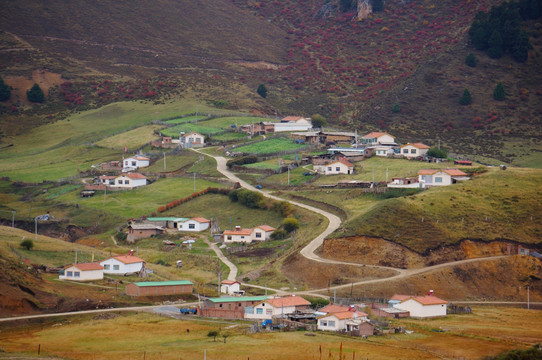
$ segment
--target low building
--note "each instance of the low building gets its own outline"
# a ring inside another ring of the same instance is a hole
[[[138,187],[147,185],[147,178],[143,175],[139,173],[128,173],[115,177],[112,185],[110,181],[110,188],[125,189],[132,189]]]
[[[362,137],[361,140],[362,143],[371,146],[384,145],[393,146],[397,145],[395,142],[395,137],[387,133],[383,132],[371,132]]]
[[[100,263],[104,268],[104,274],[123,275],[137,273],[144,269],[144,265],[145,261],[137,256],[131,255],[119,255],[107,259],[100,262]]]
[[[129,224],[128,228],[126,241],[132,243],[136,241],[136,240],[162,234],[164,232],[164,228],[155,225],[149,224]]]
[[[240,131],[244,132],[250,135],[264,135],[269,133],[273,133],[275,128],[275,123],[271,122],[258,122],[260,123],[242,125],[240,128]]]
[[[425,156],[430,147],[422,143],[410,143],[408,144],[402,145],[400,148],[400,153],[403,157],[410,158],[414,158],[421,157]]]
[[[363,312],[357,311],[342,311],[344,312],[330,313],[325,315],[318,318],[317,321],[318,330],[329,331],[343,331],[347,330],[347,322],[352,320],[357,319],[361,321],[367,321],[367,314]]]
[[[204,317],[212,317],[232,319],[244,319],[245,307],[253,305],[267,299],[267,296],[251,296],[249,297],[231,297],[209,298],[204,300],[202,305],[199,310],[199,314]]]
[[[145,282],[137,282],[126,285],[126,294],[130,296],[162,296],[169,295],[188,294],[192,294],[193,290],[193,282],[186,280],[180,280],[176,281],[167,281]]]
[[[177,229],[179,224],[189,220],[189,218],[171,217],[149,217],[144,220],[144,223],[159,226],[168,229]]]
[[[182,222],[179,222],[177,227],[179,231],[188,232],[200,232],[209,229],[211,221],[208,219],[201,217],[194,217]]]
[[[395,153],[394,147],[388,146],[378,146],[373,148],[374,152],[376,156],[385,157],[393,156]]]
[[[291,314],[297,311],[302,311],[310,308],[311,303],[305,299],[299,296],[292,295],[287,297],[273,298],[261,301],[260,303],[250,306],[245,307],[244,319],[256,319],[260,320],[284,317],[286,315]]]
[[[254,228],[246,229],[236,226],[234,230],[226,230],[223,232],[222,239],[224,243],[250,243],[253,241],[264,241],[269,239],[271,235],[276,229],[266,224],[260,225]]]
[[[289,116],[282,118],[280,123],[274,123],[274,132],[280,132],[301,131],[307,131],[312,128],[311,118],[304,118],[300,116]]]
[[[239,281],[231,280],[223,280],[221,283],[221,293],[233,296],[243,295],[245,291],[241,291],[240,288],[241,283]]]
[[[140,168],[147,167],[150,165],[150,159],[147,157],[136,155],[137,156],[130,157],[123,160],[123,172],[135,171],[136,170]]]
[[[104,268],[101,264],[97,263],[79,263],[66,266],[59,274],[59,279],[62,280],[83,281],[87,281],[102,280],[104,276]]]
[[[179,137],[180,143],[180,145],[185,148],[196,148],[203,147],[205,143],[205,136],[196,132],[191,132],[187,134],[181,134],[180,139]]]
[[[392,306],[403,311],[408,311],[411,317],[420,318],[441,317],[446,316],[447,310],[447,301],[441,299],[433,295],[423,296],[413,296],[399,295],[402,297],[396,296]]]
[[[314,165],[313,168],[317,173],[325,175],[350,174],[353,174],[354,169],[354,165],[346,160],[341,159],[328,163],[324,165]]]
[[[456,169],[421,169],[418,173],[419,182],[426,186],[447,186],[455,183],[458,181],[468,180],[469,179],[468,175],[460,170]]]
[[[271,235],[275,230],[276,229],[268,225],[260,225],[252,229],[252,234],[251,234],[253,242],[254,241],[264,241],[269,239]]]
[[[424,184],[420,183],[418,177],[412,177],[408,178],[392,178],[392,182],[387,184],[387,187],[392,188],[423,188]]]

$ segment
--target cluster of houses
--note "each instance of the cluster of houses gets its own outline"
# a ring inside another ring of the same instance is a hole
[[[114,190],[131,189],[147,185],[147,177],[140,173],[136,172],[138,169],[148,167],[150,164],[150,158],[140,155],[136,155],[131,157],[123,159],[122,163],[118,162],[113,162],[114,165],[123,165],[117,169],[122,170],[122,173],[118,175],[102,175],[94,179],[94,184],[86,186],[86,190],[98,190],[107,189]],[[116,170],[117,168],[118,167],[109,165],[108,170]]]
[[[263,135],[271,133],[285,132],[302,131],[309,131],[312,127],[312,123],[310,118],[306,118],[299,116],[289,116],[282,118],[280,122],[261,122],[254,124],[248,124],[240,126],[239,130],[246,133],[250,135]]]
[[[134,255],[132,251],[127,255],[119,255],[111,257],[100,262],[82,263],[71,264],[65,267],[59,274],[59,279],[77,281],[90,281],[101,280],[104,278],[104,274],[117,275],[122,275],[137,274],[144,270],[146,261]]]
[[[151,146],[158,148],[199,148],[205,146],[205,136],[196,132],[192,132],[188,133],[181,132],[178,140],[168,136],[164,136],[159,139],[155,140],[151,142]]]

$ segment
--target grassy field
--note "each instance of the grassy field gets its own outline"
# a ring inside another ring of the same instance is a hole
[[[234,150],[248,154],[264,154],[275,153],[284,151],[297,150],[303,149],[306,146],[302,144],[296,144],[293,140],[285,138],[273,138],[264,141],[249,145],[239,147]]]
[[[211,136],[211,139],[215,141],[225,141],[223,142],[230,141],[237,141],[245,139],[249,136],[248,135],[244,133],[232,132],[224,132],[226,133],[216,134]]]
[[[191,122],[195,122],[206,119],[208,117],[206,116],[202,116],[197,115],[193,116],[189,116],[173,119],[164,121],[167,123],[170,124],[179,124]]]
[[[542,232],[540,225],[542,218],[542,194],[539,189],[542,178],[542,171],[534,169],[508,168],[505,172],[492,167],[489,172],[476,177],[472,180],[451,186],[430,189],[414,196],[385,199],[380,199],[371,195],[363,195],[359,198],[375,199],[367,201],[366,211],[348,221],[339,236],[346,236],[360,234],[382,237],[393,240],[419,252],[442,245],[456,243],[463,239],[473,239],[492,240],[501,238],[526,243],[538,243]]]
[[[125,146],[128,150],[136,149],[158,138],[153,132],[164,127],[160,125],[145,125],[129,131],[124,132],[120,134],[109,137],[96,143],[96,145],[112,149],[123,151]]]
[[[4,325],[0,339],[7,355],[37,355],[37,344],[41,344],[41,356],[81,359],[95,359],[97,354],[112,359],[156,358],[165,359],[190,359],[203,358],[204,351],[208,359],[296,359],[304,360],[324,358],[338,359],[341,354],[347,359],[424,359],[449,358],[478,359],[487,355],[495,355],[514,348],[527,348],[535,344],[542,336],[538,323],[542,320],[540,312],[509,308],[473,307],[473,315],[452,315],[442,319],[420,321],[408,320],[394,321],[395,325],[404,326],[415,333],[410,334],[394,334],[370,337],[366,340],[317,331],[314,336],[304,336],[306,331],[288,332],[265,332],[253,334],[247,333],[248,323],[240,321],[213,322],[200,319],[188,320],[178,320],[147,313],[137,313],[121,314],[113,319],[103,320],[90,316],[63,318],[47,321],[40,325]],[[215,341],[206,335],[212,330],[218,330],[220,334]],[[89,332],[93,333],[92,339],[87,336]]]
[[[206,125],[206,123],[202,123],[205,125],[203,125],[192,123],[183,123],[185,124],[180,124],[170,128],[164,129],[162,132],[165,136],[178,137],[181,132],[189,133],[191,132],[195,132],[199,133],[203,135],[208,135],[217,134],[223,132],[223,130],[219,128]]]
[[[198,156],[196,153],[187,150],[173,155],[166,155],[166,167],[164,170],[164,161],[163,157],[158,159],[150,166],[142,170],[146,173],[150,173],[169,172],[177,170],[181,168],[186,167],[198,161]]]
[[[235,117],[221,117],[205,121],[205,126],[215,127],[223,129],[231,129],[233,124],[237,127],[247,124],[263,122],[264,121],[269,121],[269,118],[252,117],[248,116],[247,117],[241,116]]]

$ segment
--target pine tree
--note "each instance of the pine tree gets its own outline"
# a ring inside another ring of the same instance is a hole
[[[468,105],[472,103],[472,98],[470,93],[468,89],[464,89],[464,91],[462,96],[460,99],[459,103],[462,105]]]
[[[503,85],[500,81],[495,88],[493,94],[493,98],[496,100],[501,101],[505,99],[505,90]]]
[[[373,12],[380,12],[384,10],[384,5],[383,0],[373,0],[372,3],[372,8]]]
[[[466,56],[465,61],[466,65],[467,65],[470,67],[476,67],[477,65],[477,60],[473,53],[470,53]]]
[[[35,83],[31,89],[27,91],[27,98],[30,102],[39,103],[43,102],[45,98],[44,94],[42,90],[39,86],[39,85]]]
[[[9,100],[11,95],[11,91],[10,87],[6,84],[4,82],[2,78],[0,76],[0,101],[2,101]]]
[[[488,41],[488,46],[487,54],[492,58],[497,59],[502,57],[503,53],[503,43],[501,33],[496,30],[494,30],[490,37]]]
[[[268,90],[264,84],[260,84],[257,89],[257,93],[263,98],[266,98]]]

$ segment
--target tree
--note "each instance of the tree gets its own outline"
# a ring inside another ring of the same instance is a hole
[[[266,98],[268,91],[265,85],[264,84],[260,84],[257,89],[257,93],[263,98]]]
[[[462,105],[468,105],[472,103],[472,98],[470,93],[468,89],[464,89],[464,91],[461,98],[460,97],[459,103]]]
[[[30,90],[28,90],[26,94],[27,98],[30,102],[39,103],[43,102],[45,98],[43,91],[37,83],[35,83]]]
[[[4,82],[2,78],[0,76],[0,101],[2,101],[9,100],[11,95],[11,91],[10,87],[6,84]]]
[[[219,334],[219,331],[215,330],[210,330],[212,331],[209,331],[207,335],[209,338],[212,337],[213,337],[213,341],[216,342],[216,338]]]
[[[487,54],[492,58],[497,59],[502,57],[503,53],[503,42],[502,37],[499,31],[495,30],[494,30],[488,41],[488,45]]]
[[[438,147],[432,147],[427,151],[427,155],[436,158],[440,158],[442,159],[447,157],[447,151],[443,149],[439,149]]]
[[[354,3],[356,3],[356,4],[358,3],[351,0],[340,0],[340,2],[341,8],[343,12],[346,12],[352,8]]]
[[[474,54],[472,53],[470,53],[466,56],[465,61],[466,65],[470,67],[476,67],[477,65],[477,60]]]
[[[373,12],[380,12],[384,10],[384,5],[383,0],[373,0],[372,2],[372,6]]]
[[[400,113],[402,110],[402,108],[400,104],[399,103],[395,103],[392,108],[392,112],[395,113]]]
[[[503,85],[500,81],[495,88],[493,94],[493,98],[496,100],[501,101],[505,99],[505,90]]]
[[[529,37],[527,33],[522,30],[517,37],[511,47],[511,54],[514,59],[518,62],[526,62],[528,58],[528,51],[532,47],[529,41]]]
[[[227,336],[228,338],[230,335],[226,333],[222,334],[222,335],[224,343],[226,343]]]
[[[30,239],[24,239],[20,244],[21,247],[27,250],[31,250],[34,246],[34,244],[32,240]]]
[[[299,222],[297,219],[293,218],[286,218],[285,220],[284,218],[283,224],[284,230],[285,230],[289,233],[298,229],[299,227]]]
[[[275,204],[274,209],[277,212],[283,217],[287,217],[289,215],[293,212],[293,207],[291,203],[287,201],[280,201]]]
[[[318,114],[316,114],[311,117],[312,128],[321,128],[326,125],[326,119],[322,116]]]

